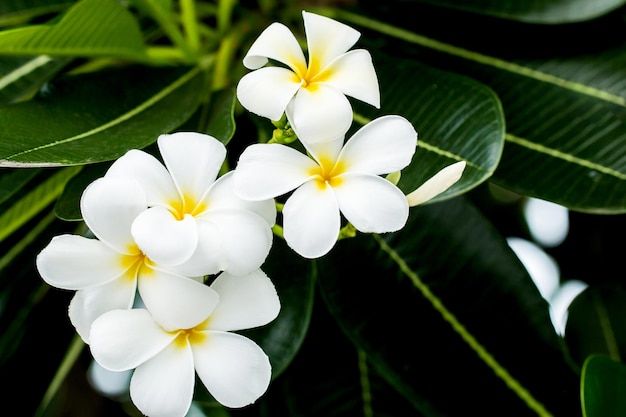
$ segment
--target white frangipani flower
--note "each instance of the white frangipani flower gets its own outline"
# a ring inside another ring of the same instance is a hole
[[[308,49],[308,63],[293,33],[282,23],[274,23],[264,30],[250,48],[243,61],[245,68],[256,70],[243,76],[237,87],[237,98],[247,110],[272,120],[279,120],[284,113],[300,140],[310,143],[328,141],[343,137],[351,125],[353,117],[351,104],[346,96],[352,97],[379,108],[380,100],[378,81],[369,52],[362,49],[348,51],[359,39],[360,33],[346,25],[326,17],[302,11]],[[289,67],[266,66],[270,59]]]
[[[232,192],[232,171],[216,179],[226,156],[226,147],[214,137],[189,131],[159,136],[157,143],[165,165],[148,153],[138,150],[129,151],[112,165],[105,176],[135,181],[144,190],[149,208],[141,212],[133,222],[131,232],[138,246],[152,261],[185,275],[198,276],[226,271],[240,275],[248,273],[260,267],[269,253],[273,236],[271,230],[276,218],[276,208],[273,200],[251,202],[240,199]]]
[[[284,239],[296,252],[307,258],[316,258],[325,254],[335,245],[341,226],[340,212],[358,231],[379,233],[397,231],[404,226],[408,218],[409,204],[403,192],[380,175],[401,170],[410,163],[417,145],[417,134],[410,122],[400,116],[391,115],[375,119],[356,132],[344,145],[341,139],[326,143],[306,146],[311,158],[288,146],[277,144],[254,144],[245,149],[240,158],[234,174],[235,192],[245,199],[262,200],[279,196],[296,189],[287,199],[283,208]]]
[[[184,311],[182,315],[193,319],[167,325],[160,322],[145,309],[120,310],[108,312],[97,319],[92,326],[90,347],[93,357],[102,367],[114,371],[134,370],[130,387],[131,399],[141,412],[150,417],[183,417],[190,408],[194,390],[195,372],[207,389],[217,401],[227,407],[238,408],[255,402],[268,388],[271,378],[271,365],[267,356],[257,344],[248,338],[231,332],[265,325],[276,318],[281,307],[274,286],[262,271],[258,270],[244,276],[235,276],[223,273],[207,288],[215,294],[203,301],[196,299],[181,307]]]
[[[131,309],[138,288],[144,303],[151,310],[153,315],[168,324],[171,319],[178,322],[187,320],[181,314],[180,308],[190,302],[213,296],[207,287],[196,280],[182,276],[155,263],[138,248],[131,234],[131,225],[137,215],[147,209],[146,195],[137,183],[114,178],[100,178],[89,185],[81,197],[81,210],[85,222],[97,239],[68,234],[57,236],[41,251],[36,260],[38,271],[46,283],[58,288],[76,291],[69,307],[69,318],[85,342],[89,344],[89,329],[93,321],[103,313],[116,309]],[[164,298],[168,299],[167,303],[162,302]]]

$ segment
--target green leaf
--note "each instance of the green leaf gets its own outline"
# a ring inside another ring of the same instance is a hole
[[[190,68],[161,68],[129,67],[123,69],[106,71],[68,77],[52,85],[49,95],[23,103],[0,107],[0,125],[4,126],[0,134],[0,166],[19,167],[73,165],[101,162],[118,158],[131,148],[142,148],[155,141],[159,134],[166,133],[178,127],[192,115],[205,93],[204,75],[199,67]]]
[[[206,120],[206,132],[219,140],[226,145],[228,144],[234,135],[236,126],[234,116],[236,100],[236,94],[235,89],[230,88],[215,92],[211,95],[211,99],[207,113]]]
[[[526,271],[500,234],[480,214],[473,206],[459,197],[448,201],[414,208],[409,223],[402,231],[384,236],[360,235],[353,239],[342,240],[330,255],[321,260],[319,282],[329,308],[345,332],[391,385],[426,416],[455,416],[467,414],[467,410],[479,410],[483,416],[509,415],[511,409],[519,416],[576,415],[578,377],[566,363],[548,313],[548,307]]]
[[[624,393],[626,389],[626,365],[607,356],[603,355],[592,355],[586,359],[583,367],[581,379],[581,398],[584,417],[596,417],[619,416],[626,414],[626,397]]]
[[[624,84],[616,81],[623,79],[626,45],[612,47],[610,43],[590,43],[590,52],[565,55],[561,44],[556,44],[557,51],[542,51],[556,57],[549,60],[538,54],[536,58],[529,60],[525,42],[517,48],[508,44],[499,54],[487,54],[470,47],[485,47],[468,34],[476,24],[493,25],[495,30],[503,28],[493,23],[460,18],[456,20],[461,26],[454,32],[462,35],[446,42],[450,32],[442,33],[437,19],[448,22],[446,13],[431,16],[433,37],[412,31],[413,23],[402,20],[403,14],[377,15],[377,19],[389,19],[389,24],[380,21],[339,11],[334,16],[377,33],[376,48],[421,60],[441,68],[465,74],[490,86],[498,95],[505,113],[507,133],[502,158],[491,179],[495,183],[518,193],[558,203],[576,211],[596,213],[626,213],[626,126],[623,115],[626,110]],[[552,28],[564,32],[554,39],[570,42],[573,29]],[[523,27],[539,43],[544,41],[546,33]],[[577,29],[583,33],[599,29],[593,26]],[[430,30],[420,26],[413,30]],[[509,58],[517,53],[518,59]],[[521,36],[518,29],[515,36]]]
[[[30,99],[36,94],[43,84],[51,79],[68,63],[68,59],[57,59],[44,55],[36,57],[3,57],[0,61],[0,97],[0,104],[7,104]]]
[[[569,23],[596,18],[612,11],[625,4],[625,0],[537,0],[533,1],[521,0],[436,0],[414,0],[414,2],[432,4],[439,7],[446,7],[481,14],[485,14],[507,19],[540,24],[546,24]]]
[[[16,170],[4,169],[0,169],[0,204],[6,201],[23,187],[41,171],[36,169]]]
[[[69,9],[57,23],[27,26],[0,32],[0,54],[9,55],[35,55],[46,54],[56,56],[100,56],[124,58],[134,60],[146,60],[146,52],[142,34],[138,24],[132,14],[128,11],[117,0],[81,0]]]
[[[54,201],[61,193],[68,180],[79,172],[82,167],[67,167],[53,173],[44,181],[28,192],[13,204],[0,215],[0,242],[10,235]]]
[[[80,199],[84,191],[89,184],[98,178],[102,177],[111,164],[107,162],[105,163],[91,164],[83,167],[79,175],[74,176],[65,186],[62,193],[57,200],[54,209],[55,215],[59,218],[65,221],[82,221],[82,214],[80,208]]]
[[[5,0],[0,3],[0,27],[16,25],[26,23],[37,17],[44,16],[53,13],[57,13],[63,11],[75,3],[75,0]]]
[[[385,114],[399,114],[411,121],[418,133],[418,148],[411,164],[403,170],[398,186],[406,193],[413,191],[445,166],[463,160],[467,161],[467,166],[461,179],[449,189],[429,202],[435,202],[464,193],[488,179],[494,172],[499,162],[504,142],[504,119],[499,100],[489,88],[468,78],[436,70],[415,61],[399,59],[380,54],[374,56],[381,92],[381,112]],[[372,119],[376,114],[373,109],[356,102],[355,109]]]
[[[626,315],[626,292],[621,283],[605,283],[601,285],[594,285],[587,288],[575,298],[569,307],[565,335],[565,339],[572,356],[581,366],[588,356],[596,354],[604,354],[618,360],[626,357],[626,324],[623,319]]]

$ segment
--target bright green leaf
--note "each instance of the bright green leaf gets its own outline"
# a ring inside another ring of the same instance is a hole
[[[73,76],[52,85],[48,95],[23,103],[0,107],[0,125],[4,126],[0,134],[0,166],[51,166],[85,164],[105,161],[117,158],[131,148],[142,148],[155,141],[159,134],[170,132],[189,118],[197,108],[206,93],[203,74],[200,68],[157,68],[129,67],[124,69]]]
[[[626,365],[607,356],[601,355],[592,355],[585,360],[581,377],[581,399],[584,417],[609,417],[626,415],[626,397],[624,393],[626,390]]]
[[[143,37],[137,22],[130,12],[125,9],[117,0],[81,0],[69,9],[57,23],[27,26],[0,32],[0,54],[9,55],[39,55],[44,54],[56,56],[100,56],[127,58],[133,60],[146,60]]]

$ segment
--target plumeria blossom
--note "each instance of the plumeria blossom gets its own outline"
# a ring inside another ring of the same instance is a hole
[[[60,289],[76,290],[69,307],[69,318],[85,342],[89,344],[89,330],[93,321],[103,313],[116,309],[127,309],[132,308],[138,288],[144,303],[155,316],[167,323],[182,306],[190,302],[199,302],[213,294],[197,280],[182,276],[154,262],[139,249],[131,233],[131,226],[136,217],[148,208],[146,196],[139,184],[115,178],[101,178],[88,185],[81,198],[81,210],[85,222],[96,238],[68,234],[57,236],[37,255],[36,264],[39,272],[45,282]]]
[[[302,11],[308,49],[308,63],[293,33],[282,23],[273,23],[263,31],[250,48],[243,60],[244,67],[255,70],[243,76],[237,87],[237,96],[243,107],[254,113],[272,120],[279,120],[285,114],[291,126],[301,141],[312,143],[334,140],[345,135],[352,123],[353,113],[347,95],[379,108],[380,100],[378,81],[370,54],[364,49],[349,50],[359,39],[361,33],[348,26],[326,17]],[[270,59],[287,66],[266,66]]]
[[[258,345],[248,338],[232,332],[265,325],[278,316],[280,305],[276,291],[270,280],[260,269],[245,276],[234,276],[222,272],[208,288],[215,295],[203,301],[193,299],[179,311],[180,322],[162,323],[146,309],[116,310],[104,314],[95,321],[91,330],[91,351],[94,358],[102,367],[114,371],[134,370],[130,386],[131,399],[140,411],[148,416],[183,417],[189,410],[193,396],[196,373],[209,392],[219,403],[232,408],[243,407],[256,401],[268,388],[271,377],[271,367],[268,357]]]
[[[340,212],[358,231],[379,233],[397,231],[404,226],[408,218],[409,204],[402,191],[380,175],[401,170],[410,163],[417,145],[417,134],[411,123],[401,116],[390,115],[378,118],[363,126],[343,145],[342,139],[326,143],[306,146],[311,158],[288,146],[279,144],[254,144],[245,149],[241,155],[234,173],[235,191],[245,199],[262,200],[283,195],[295,189],[285,202],[282,213],[285,240],[297,253],[308,258],[316,258],[325,254],[335,245],[341,226]]]
[[[184,275],[199,276],[226,271],[239,275],[246,274],[260,267],[269,253],[272,241],[271,227],[276,220],[276,208],[273,200],[251,202],[242,200],[232,192],[232,172],[217,177],[226,156],[226,148],[220,141],[208,135],[192,132],[179,132],[160,136],[157,142],[164,164],[148,153],[138,150],[131,150],[112,164],[104,177],[123,179],[137,183],[146,195],[148,208],[140,213],[132,223],[131,232],[140,250],[154,262]]]

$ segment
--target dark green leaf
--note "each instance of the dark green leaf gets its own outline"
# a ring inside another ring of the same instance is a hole
[[[584,34],[602,29],[596,26],[573,28],[551,28],[554,41],[546,35],[547,30],[534,32],[529,27],[515,27],[514,36],[519,38],[521,29],[534,35],[537,43],[544,42],[555,49],[542,48],[543,54],[549,54],[550,60],[538,53],[530,60],[535,49],[522,42],[497,50],[483,41],[493,37],[470,36],[477,24],[493,25],[493,32],[484,27],[480,33],[496,33],[506,27],[490,21],[477,21],[462,16],[453,21],[459,35],[453,39],[450,31],[442,32],[437,17],[450,24],[447,14],[431,16],[433,37],[419,33],[426,28],[406,19],[400,14],[376,15],[378,19],[389,19],[390,24],[338,11],[337,17],[371,30],[370,38],[379,37],[373,43],[387,52],[412,57],[439,67],[468,75],[490,86],[499,96],[505,113],[507,133],[502,158],[492,177],[493,182],[518,193],[555,202],[577,211],[604,213],[626,213],[626,114],[625,85],[622,81],[626,76],[624,61],[626,47],[623,42],[586,41],[587,53],[578,50],[568,56],[562,51],[573,42],[584,42],[582,37],[572,39],[574,33]],[[621,20],[614,28],[624,34],[624,24]],[[489,53],[471,47],[486,49]]]
[[[208,111],[206,117],[206,132],[219,140],[226,145],[227,145],[232,138],[235,132],[235,126],[234,112],[236,100],[235,89],[226,89],[215,92],[211,95],[211,99]]]
[[[579,379],[566,363],[548,314],[548,307],[520,262],[497,231],[468,203],[457,197],[448,201],[415,208],[407,226],[400,232],[377,238],[367,235],[341,241],[330,256],[321,260],[319,281],[329,307],[345,332],[368,357],[385,379],[426,416],[457,416],[475,412],[483,416],[510,415],[512,409],[517,417],[540,415],[574,416],[579,413],[577,384]]]
[[[18,170],[0,169],[0,204],[6,201],[37,175],[40,171],[36,169],[28,169]]]
[[[626,358],[626,324],[623,319],[626,315],[626,290],[619,284],[606,283],[601,285],[592,285],[576,297],[569,307],[565,336],[566,341],[572,356],[581,367],[587,357],[594,354],[605,354],[615,359]]]
[[[438,6],[464,10],[480,14],[486,14],[508,19],[534,23],[547,24],[568,23],[592,19],[610,12],[625,4],[624,0],[537,0],[533,1],[521,0],[416,0],[416,2],[428,3]]]
[[[51,24],[34,25],[7,30],[0,32],[0,54],[9,55],[37,55],[46,54],[56,56],[96,56],[119,57],[135,60],[145,60],[146,56],[142,33],[137,22],[131,13],[127,10],[117,0],[81,0],[69,9],[58,22]]]
[[[50,94],[24,103],[0,107],[0,125],[4,126],[0,134],[0,166],[51,166],[85,164],[105,161],[117,158],[131,148],[142,148],[155,141],[159,134],[166,133],[176,128],[191,116],[205,95],[204,73],[198,68],[157,68],[129,67],[123,69],[68,77],[51,86]]]
[[[0,61],[0,104],[7,104],[27,100],[33,97],[45,82],[49,81],[55,75],[68,63],[68,59],[56,59],[45,55],[43,56],[25,58],[21,57],[3,57]]]
[[[57,217],[66,221],[78,221],[82,220],[82,214],[80,208],[80,199],[87,186],[96,179],[103,176],[111,163],[99,163],[85,166],[79,175],[74,176],[65,186],[63,192],[56,201],[54,211]]]
[[[34,18],[63,11],[76,3],[76,0],[3,0],[0,4],[0,27],[15,25],[26,23]]]
[[[418,148],[411,164],[402,171],[402,176],[398,186],[406,193],[411,192],[444,167],[462,160],[468,161],[462,179],[445,192],[430,201],[433,202],[459,195],[483,182],[491,176],[499,163],[504,141],[504,119],[499,100],[489,88],[468,78],[445,72],[439,71],[414,61],[399,59],[380,54],[374,57],[381,90],[381,108],[379,114],[399,114],[411,121],[418,133]],[[376,114],[372,108],[357,103],[354,108],[371,119]]]
[[[626,365],[607,356],[603,355],[591,355],[584,363],[581,381],[581,389],[583,412],[585,417],[603,417],[620,416],[626,414],[626,397],[624,393],[626,389]]]

